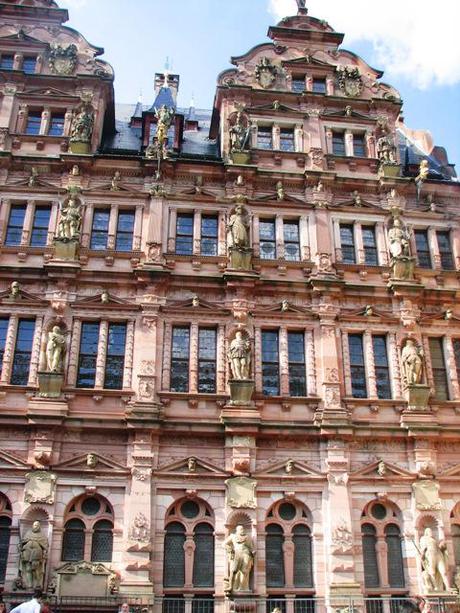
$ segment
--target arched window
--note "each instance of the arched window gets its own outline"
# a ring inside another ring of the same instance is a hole
[[[113,512],[109,503],[100,496],[82,496],[71,503],[65,515],[65,520],[61,558],[64,561],[90,560],[96,562],[112,562],[113,544]]]
[[[164,587],[182,587],[185,582],[185,553],[184,549],[185,539],[185,528],[180,522],[173,522],[167,525],[166,530],[164,546]]]
[[[364,581],[366,590],[373,590],[378,589],[379,593],[392,589],[405,587],[404,566],[402,553],[401,530],[399,523],[399,511],[396,506],[388,502],[372,501],[362,513],[361,526],[364,572]]]
[[[283,587],[285,584],[284,559],[283,549],[284,537],[283,528],[277,524],[269,524],[266,528],[265,546],[266,562],[266,582],[268,587]]]
[[[12,513],[11,504],[4,494],[0,494],[0,583],[4,583],[8,558],[10,539],[11,531]]]
[[[193,571],[193,585],[197,587],[210,587],[214,586],[214,542],[213,527],[207,523],[199,523],[194,530],[194,541],[195,545]]]

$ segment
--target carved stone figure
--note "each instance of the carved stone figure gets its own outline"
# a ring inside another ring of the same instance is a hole
[[[46,347],[46,356],[47,372],[62,372],[63,368],[66,349],[66,339],[59,326],[54,326],[50,332],[48,332],[48,339]]]
[[[168,131],[174,116],[174,109],[172,108],[166,107],[166,105],[162,105],[159,109],[156,109],[155,114],[158,120],[157,123],[157,128],[155,137],[157,141],[159,148],[164,151],[168,135]]]
[[[419,163],[419,173],[415,178],[417,201],[420,197],[421,193],[423,184],[427,179],[429,175],[429,165],[428,160],[424,159]]]
[[[234,533],[230,534],[224,543],[229,559],[228,592],[250,591],[249,584],[250,574],[253,567],[255,551],[253,547],[252,540],[242,525],[237,525]]]
[[[294,467],[294,461],[291,459],[290,459],[286,462],[285,467],[285,472],[288,474],[292,474]]]
[[[48,541],[46,536],[41,532],[41,525],[39,521],[34,521],[31,528],[25,534],[19,545],[19,553],[20,577],[22,585],[27,589],[31,589],[37,587],[42,587],[44,578],[46,561],[48,552]]]
[[[110,299],[109,294],[105,289],[101,294],[101,301],[104,305],[105,304],[109,303]]]
[[[189,457],[187,463],[188,471],[191,472],[196,472],[197,465],[195,457]]]
[[[381,459],[378,463],[377,468],[377,472],[379,476],[385,476],[386,472],[387,472],[385,462],[382,460]]]
[[[13,281],[10,286],[10,292],[9,297],[13,299],[18,299],[20,295],[20,285],[18,281]]]
[[[392,257],[397,258],[410,255],[410,234],[399,217],[395,217],[393,220],[393,225],[388,232],[389,244],[389,249]]]
[[[229,128],[230,146],[230,152],[232,153],[244,151],[247,147],[249,135],[249,126],[247,117],[240,111],[238,111]]]
[[[141,542],[145,542],[149,540],[149,524],[147,519],[143,513],[139,512],[135,517],[132,525],[131,532],[131,539],[137,541]]]
[[[285,194],[283,184],[281,181],[278,181],[276,185],[276,189],[277,199],[279,201],[283,201],[285,198]]]
[[[114,175],[111,181],[111,191],[120,191],[119,182],[120,184],[121,179],[121,175],[119,171],[115,171]]]
[[[424,534],[420,539],[420,552],[423,571],[422,575],[425,588],[428,592],[435,591],[444,591],[450,589],[450,583],[447,571],[447,556],[446,543],[442,541],[438,543],[432,534],[432,530],[429,527],[425,529]]]
[[[195,294],[192,298],[192,306],[195,307],[199,307],[200,305],[200,301],[198,296],[196,295]]]
[[[415,341],[408,338],[401,352],[401,358],[404,382],[408,386],[417,385],[422,383],[424,364],[424,353],[422,349],[416,345]]]
[[[93,453],[88,453],[86,457],[86,463],[89,468],[93,469],[97,466],[98,460],[97,456]]]
[[[238,380],[246,380],[250,378],[251,352],[251,345],[249,339],[244,337],[243,333],[241,331],[237,331],[233,340],[231,341],[228,352],[228,359],[230,363],[232,374],[232,378]]]
[[[254,74],[258,82],[264,89],[268,89],[272,85],[276,78],[277,68],[270,61],[268,57],[262,57],[256,66]]]
[[[54,42],[50,44],[49,60],[48,61],[51,71],[58,74],[67,76],[73,73],[77,64],[77,48],[75,44],[70,44],[65,46]]]
[[[363,82],[358,68],[354,66],[350,66],[338,65],[337,68],[338,82],[340,90],[348,97],[359,97],[363,88]]]
[[[228,224],[229,236],[229,240],[228,242],[229,246],[245,249],[250,247],[249,234],[249,221],[248,216],[244,208],[241,204],[237,204],[234,212],[231,216]]]
[[[94,109],[90,99],[86,96],[77,109],[71,124],[70,137],[70,142],[90,143],[94,125]]]
[[[34,187],[37,185],[38,173],[39,175],[37,168],[33,166],[31,169],[29,178],[28,182],[28,186],[30,187]]]
[[[78,240],[80,236],[81,220],[80,205],[74,195],[71,195],[65,207],[61,209],[61,214],[58,226],[57,237],[63,239],[71,239]]]
[[[381,164],[386,165],[397,165],[396,153],[396,149],[394,137],[391,133],[384,133],[377,141],[377,155]]]

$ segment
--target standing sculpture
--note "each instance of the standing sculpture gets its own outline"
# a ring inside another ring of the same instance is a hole
[[[62,372],[63,370],[66,347],[66,339],[59,326],[54,326],[50,332],[48,332],[48,339],[46,347],[46,354],[47,372]]]
[[[230,268],[234,269],[251,270],[251,265],[252,251],[250,247],[250,221],[249,215],[240,201],[245,197],[239,194],[236,197],[237,203],[233,212],[230,216],[227,226],[227,240],[230,263]]]
[[[94,109],[91,102],[91,97],[88,96],[82,99],[81,103],[77,109],[71,124],[70,137],[70,143],[90,143],[92,136],[94,124]]]
[[[45,572],[45,568],[48,552],[48,538],[42,534],[40,521],[34,521],[31,528],[25,534],[19,545],[20,582],[25,589],[42,588]]]
[[[388,231],[389,250],[391,257],[390,265],[392,269],[392,278],[396,280],[412,280],[414,272],[415,260],[411,255],[410,248],[410,242],[411,236],[410,231],[399,216],[400,211],[396,210],[392,212],[392,224]]]
[[[228,351],[228,357],[230,364],[233,380],[248,380],[250,377],[251,351],[251,345],[249,339],[245,338],[241,331],[237,331],[234,338],[231,342]]]
[[[240,111],[238,111],[232,125],[231,124],[229,129],[230,143],[230,153],[236,153],[243,152],[247,147],[249,135],[249,129],[247,117]]]
[[[447,556],[446,543],[442,540],[439,544],[432,535],[432,531],[429,527],[424,529],[424,534],[420,539],[420,549],[419,553],[421,557],[421,562],[423,570],[422,574],[424,586],[427,592],[440,591],[445,591],[450,589],[450,583],[447,571]]]
[[[405,385],[408,386],[418,385],[422,383],[424,364],[424,353],[422,349],[416,345],[415,341],[408,338],[401,352],[401,358],[403,373],[403,377]]]
[[[57,236],[59,239],[78,240],[80,236],[81,222],[81,217],[80,206],[75,196],[71,194],[66,206],[61,209],[61,214],[58,226]]]
[[[253,567],[255,553],[252,542],[243,525],[237,525],[234,533],[230,534],[224,543],[229,559],[229,570],[228,577],[226,581],[226,591],[229,593],[236,592],[249,591],[249,586],[250,574]]]

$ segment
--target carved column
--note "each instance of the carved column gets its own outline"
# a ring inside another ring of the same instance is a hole
[[[274,150],[279,150],[280,148],[280,127],[278,124],[274,124],[272,130],[273,151]]]
[[[326,94],[332,96],[334,95],[334,79],[332,78],[327,78],[326,81]]]
[[[63,136],[68,136],[70,135],[70,131],[73,115],[72,109],[67,109],[65,113],[64,120]]]
[[[110,210],[110,214],[109,221],[108,230],[107,249],[115,249],[116,235],[117,229],[118,209],[118,205],[112,203]]]
[[[354,235],[355,249],[357,258],[356,261],[360,264],[365,264],[365,255],[363,242],[362,235],[362,228],[361,223],[355,222],[353,225],[354,231]]]
[[[279,331],[279,354],[280,376],[280,388],[281,396],[289,396],[289,373],[288,350],[288,333],[286,327],[282,326]]]
[[[37,381],[37,373],[40,355],[41,340],[42,336],[43,320],[43,316],[36,317],[32,348],[30,364],[28,381],[28,385],[31,386],[36,385]]]
[[[441,261],[435,228],[429,226],[428,231],[428,242],[430,246],[431,254],[434,269],[441,270]]]
[[[253,215],[252,220],[252,244],[253,252],[255,257],[260,257],[259,229],[259,215]]]
[[[423,335],[422,340],[423,349],[425,357],[426,371],[427,382],[430,387],[434,388],[434,383],[432,367],[431,359],[431,355],[429,347],[428,337],[424,336]]]
[[[218,394],[226,394],[225,383],[226,360],[225,349],[225,328],[224,324],[219,324],[217,330],[217,353],[216,357],[217,377],[217,381],[216,390]]]
[[[334,249],[335,255],[335,261],[340,262],[344,259],[343,258],[341,247],[340,224],[339,220],[335,219],[333,221],[333,231],[334,241],[335,251]]]
[[[50,122],[51,116],[50,109],[46,106],[42,112],[42,113],[40,129],[40,135],[45,135],[48,133]]]
[[[9,321],[5,343],[2,367],[1,380],[2,383],[8,383],[10,379],[11,375],[12,366],[15,342],[17,331],[18,321],[18,317],[16,314],[12,314],[9,319]]]
[[[304,152],[303,128],[301,124],[297,124],[295,127],[294,138],[294,147],[296,152]]]
[[[195,211],[194,215],[193,226],[193,254],[199,255],[201,251],[201,211]]]
[[[21,245],[28,245],[30,240],[31,229],[33,224],[33,219],[35,206],[35,202],[33,200],[29,200],[27,204],[24,221],[21,239]]]
[[[343,366],[344,374],[345,390],[345,394],[348,398],[352,396],[352,389],[350,369],[350,360],[348,340],[348,333],[342,329],[341,333]]]
[[[170,390],[170,376],[171,354],[172,331],[172,327],[170,323],[165,323],[164,326],[163,358],[162,363],[163,366],[162,371],[162,390]]]
[[[375,143],[375,138],[371,131],[366,131],[366,143],[367,153],[368,157],[373,158],[377,157],[376,156]]]
[[[218,215],[218,256],[226,256],[226,220],[225,211],[221,210]]]
[[[254,345],[255,349],[254,354],[254,362],[255,388],[257,392],[262,393],[262,370],[261,361],[262,351],[261,330],[258,326],[254,331]]]
[[[307,365],[307,395],[311,396],[315,396],[317,393],[316,370],[316,362],[315,351],[314,338],[313,331],[310,330],[305,332],[305,353]]]
[[[168,242],[167,249],[168,253],[175,253],[175,236],[176,232],[177,214],[177,210],[174,208],[170,208],[169,213],[168,237]]]
[[[373,348],[373,342],[372,335],[370,331],[366,330],[363,336],[364,351],[365,359],[365,364],[368,386],[368,397],[374,399],[378,398],[377,393],[376,379],[375,368],[375,364]]]
[[[197,323],[192,323],[190,330],[190,344],[189,353],[190,357],[189,362],[189,389],[190,393],[198,393],[198,361],[199,339],[199,331]]]
[[[132,386],[133,356],[134,350],[135,321],[128,321],[127,326],[124,367],[123,378],[123,389],[130,389]]]
[[[396,399],[402,399],[402,387],[400,365],[399,352],[396,335],[396,334],[392,332],[388,334],[388,339],[390,359],[391,371],[392,375],[391,379],[393,383],[393,397]]]
[[[457,368],[456,365],[454,349],[451,335],[447,334],[445,337],[444,342],[446,361],[446,369],[449,374],[448,378],[449,392],[449,397],[452,399],[458,399],[460,396],[460,391]]]
[[[310,242],[309,231],[308,218],[305,216],[301,216],[299,222],[299,236],[301,256],[301,261],[309,261],[311,258]]]
[[[279,259],[284,258],[285,253],[284,244],[284,233],[283,220],[281,215],[277,215],[275,219],[275,229],[276,251],[276,258]]]
[[[67,376],[67,384],[72,387],[76,385],[78,362],[78,358],[80,342],[81,330],[81,320],[77,319],[74,319],[72,329],[72,334],[69,353]]]
[[[135,209],[135,216],[133,232],[133,250],[137,250],[141,249],[142,227],[142,223],[143,205],[137,205]]]
[[[107,320],[100,321],[99,334],[98,347],[96,363],[95,389],[102,389],[104,385],[105,373],[106,355],[107,351],[108,331],[108,325],[109,325]]]
[[[330,154],[332,154],[333,150],[333,134],[331,129],[330,128],[326,128],[326,152]]]
[[[353,133],[349,130],[345,130],[345,152],[346,156],[353,157],[354,153],[353,142]]]
[[[385,234],[384,225],[382,222],[378,222],[375,227],[376,237],[376,241],[378,253],[378,259],[379,265],[384,266],[388,266],[388,251],[385,238]]]
[[[47,246],[52,245],[57,226],[57,220],[59,208],[59,202],[53,201],[51,209],[50,217],[49,228],[47,236]]]

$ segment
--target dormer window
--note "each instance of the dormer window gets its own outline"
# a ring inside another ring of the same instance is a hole
[[[257,133],[257,148],[264,149],[268,150],[273,149],[273,142],[272,129],[271,127],[259,126]]]
[[[345,136],[343,132],[332,132],[332,151],[334,155],[342,156],[346,156],[345,141]]]
[[[22,64],[22,69],[24,73],[29,74],[33,74],[35,73],[37,57],[35,56],[24,56]]]
[[[296,76],[292,78],[291,86],[291,90],[295,93],[303,93],[305,90],[305,76]]]
[[[14,59],[14,55],[12,54],[2,54],[0,60],[0,69],[7,70],[11,70],[13,69]]]
[[[313,78],[312,85],[312,91],[315,93],[326,94],[326,79],[324,78]]]

